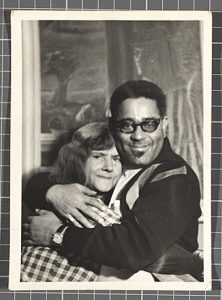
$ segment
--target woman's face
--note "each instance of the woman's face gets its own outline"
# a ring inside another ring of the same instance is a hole
[[[121,175],[122,171],[122,165],[120,161],[120,158],[117,151],[115,147],[113,147],[107,150],[92,150],[90,155],[86,162],[85,169],[86,179],[86,183],[87,187],[100,192],[107,192],[111,190],[116,184]]]

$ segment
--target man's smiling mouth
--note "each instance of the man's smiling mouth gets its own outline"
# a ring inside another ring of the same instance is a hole
[[[131,145],[130,148],[134,151],[146,151],[146,149],[150,146],[148,145]]]

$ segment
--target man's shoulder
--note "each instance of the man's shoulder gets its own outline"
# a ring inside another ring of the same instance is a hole
[[[162,182],[166,180],[169,181],[175,182],[179,180],[184,179],[185,181],[189,181],[198,183],[198,181],[197,177],[195,173],[189,165],[181,158],[181,159],[163,161],[158,163],[155,163],[142,169],[139,173],[137,177],[137,180],[139,184],[140,188],[141,188],[145,185],[155,183]]]
[[[196,176],[195,172],[194,171],[187,161],[180,155],[173,150],[171,146],[170,142],[168,138],[165,138],[163,148],[160,155],[154,163],[159,163],[159,165],[156,171],[157,172],[163,172],[172,169],[178,169],[178,168],[184,173],[185,168],[187,174],[192,176]]]
[[[149,183],[177,175],[187,175],[188,172],[186,164],[182,161],[178,161],[170,160],[172,161],[167,161],[153,164],[142,169],[139,176],[138,175],[138,179],[142,186],[145,182],[149,182]]]

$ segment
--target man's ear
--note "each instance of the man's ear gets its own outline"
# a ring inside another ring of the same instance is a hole
[[[164,137],[166,137],[166,135],[168,127],[168,117],[166,116],[163,117],[162,125]]]

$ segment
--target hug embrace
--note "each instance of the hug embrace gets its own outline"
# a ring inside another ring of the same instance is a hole
[[[174,152],[167,137],[168,119],[166,113],[166,97],[161,88],[151,82],[143,80],[132,80],[123,84],[115,90],[110,99],[111,118],[105,123],[100,122],[88,124],[75,131],[71,141],[60,149],[57,159],[50,173],[40,173],[33,176],[27,185],[24,195],[24,203],[33,213],[23,223],[23,244],[21,272],[21,281],[101,281],[130,280],[167,281],[175,274],[180,281],[186,273],[186,281],[202,281],[203,262],[201,253],[198,249],[198,219],[201,215],[200,202],[200,188],[196,174],[183,158]]]

